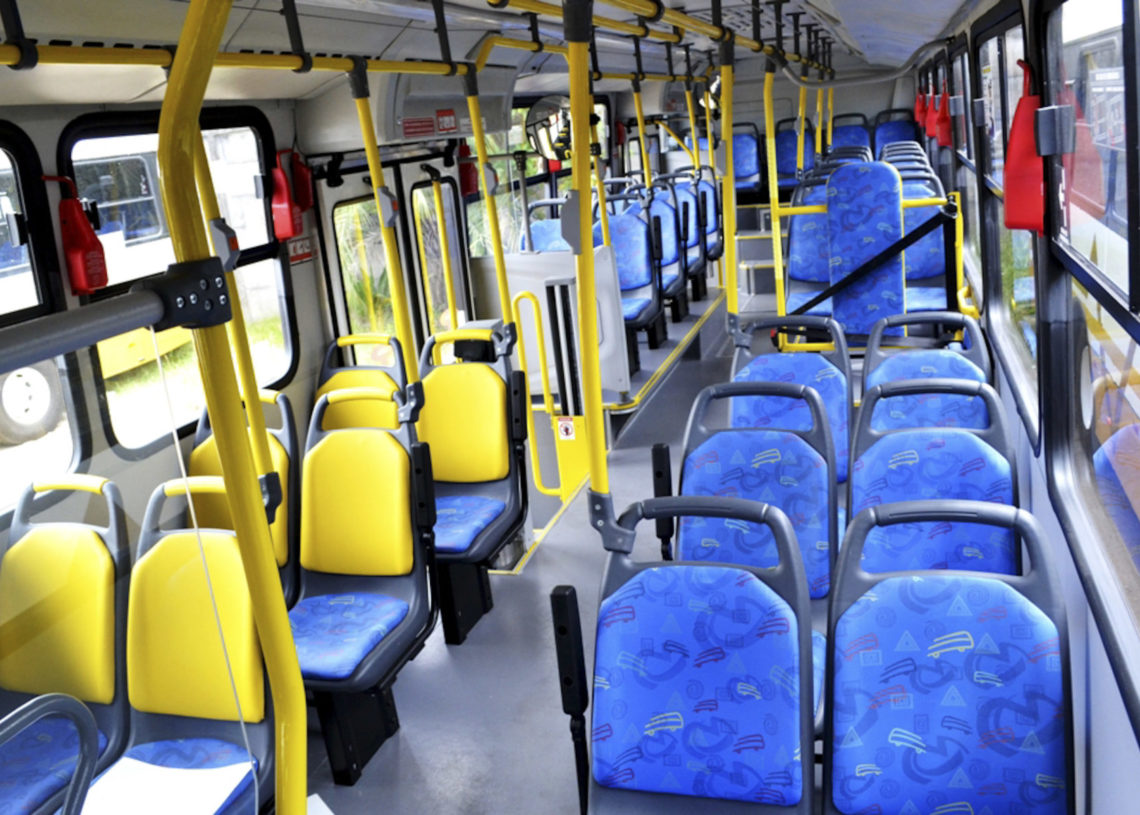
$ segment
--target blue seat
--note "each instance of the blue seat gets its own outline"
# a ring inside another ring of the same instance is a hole
[[[609,216],[609,229],[622,297],[623,315],[628,326],[639,329],[644,328],[661,314],[660,296],[655,279],[653,254],[648,223],[639,216],[640,208],[631,207],[624,212]],[[602,240],[600,224],[594,224],[594,246],[600,245]]]
[[[448,495],[436,497],[436,523],[434,528],[436,550],[443,552],[463,552],[468,550],[473,542],[484,529],[503,513],[506,508],[506,503],[499,499],[477,495]]]
[[[806,385],[816,390],[823,401],[831,425],[830,429],[836,452],[838,481],[846,481],[851,411],[850,383],[850,362],[843,333],[833,319],[817,316],[763,318],[750,322],[734,334],[733,380],[748,382],[772,381]],[[812,426],[810,409],[801,401],[763,397],[742,397],[732,400],[731,419],[733,427],[777,427],[807,432]],[[775,329],[792,332],[790,338],[800,329],[810,330],[829,337],[834,346],[833,350],[816,353],[791,351],[753,354],[753,335]]]
[[[733,164],[736,188],[751,190],[760,188],[762,181],[762,167],[759,155],[759,144],[756,135],[751,132],[733,133]]]
[[[705,253],[707,262],[719,259],[723,253],[722,222],[719,200],[716,186],[709,180],[701,179],[698,185],[705,215],[704,229],[705,233]]]
[[[790,314],[815,297],[818,292],[801,290],[789,292],[786,301],[786,311]],[[808,315],[830,317],[832,312],[832,301],[830,297],[804,312]]]
[[[1071,696],[1064,606],[1039,525],[1026,512],[990,504],[916,501],[868,510],[854,520],[837,568],[832,609],[829,663],[831,701],[825,746],[824,813],[1068,813],[1075,812],[1072,766]],[[893,570],[893,574],[869,576],[856,570],[869,533],[899,523],[905,517],[923,516],[943,525],[970,516],[1005,534],[1025,541],[1033,571],[1022,577]]]
[[[943,276],[946,272],[944,242],[942,229],[936,229],[905,250],[906,276],[907,281]],[[940,208],[936,206],[922,207],[904,209],[904,222],[905,232],[909,234],[938,214]],[[932,189],[928,182],[903,179],[903,199],[915,199],[937,197],[942,197],[939,190]],[[907,310],[918,310],[916,303],[912,302],[913,288],[908,287]],[[943,302],[945,299],[944,286],[941,290]]]
[[[703,232],[700,216],[701,202],[690,184],[679,182],[674,185],[674,196],[680,218],[682,251],[681,256],[686,276],[691,278],[702,276],[705,272],[705,256]]]
[[[868,392],[873,386],[904,380],[939,378],[986,383],[990,381],[990,361],[984,337],[976,320],[956,312],[935,312],[924,314],[895,315],[879,321],[873,328],[868,340],[863,370],[863,391]],[[982,429],[989,425],[989,413],[982,398],[950,394],[926,392],[912,395],[882,399],[872,419],[874,430],[890,430],[920,427],[960,427]],[[908,327],[935,326],[951,332],[932,339],[930,347],[889,353],[883,350],[883,332],[888,325]],[[954,329],[962,331],[962,343],[955,341]]]
[[[793,280],[821,284],[829,284],[828,220],[826,214],[800,214],[789,217],[788,232],[787,275]],[[794,201],[795,205],[817,205],[826,204],[828,200],[827,187],[822,184],[804,185]]]
[[[633,322],[638,320],[652,304],[651,298],[621,298],[623,318],[628,322]]]
[[[570,252],[572,247],[563,239],[561,231],[561,221],[558,217],[539,220],[535,220],[530,223],[530,231],[533,244],[532,251],[539,252]],[[525,231],[520,237],[520,249],[524,250],[528,249],[526,242],[526,236]]]
[[[49,716],[39,720],[0,746],[0,811],[7,813],[32,813],[64,789],[69,782],[76,768],[80,747],[78,732],[70,720],[57,716]],[[105,734],[100,730],[98,734],[98,750],[102,757],[108,742]]]
[[[776,509],[746,501],[718,498],[667,498],[641,502],[630,507],[618,521],[619,532],[604,541],[610,552],[596,628],[592,722],[592,764],[596,799],[641,791],[750,802],[761,812],[811,813],[813,673],[807,670],[813,651],[806,584],[788,519]],[[685,514],[714,515],[770,525],[776,537],[780,566],[773,569],[682,563],[647,564],[631,562],[632,532],[639,520]]]
[[[871,138],[865,126],[856,125],[843,125],[833,128],[832,133],[831,147],[853,146],[871,148]]]
[[[827,595],[830,570],[840,541],[837,521],[836,460],[829,422],[820,394],[811,387],[773,382],[737,382],[703,388],[694,403],[686,430],[678,494],[731,497],[760,501],[782,509],[791,521],[803,561],[811,598]],[[676,548],[678,559],[772,567],[779,563],[773,534],[766,526],[746,524],[735,519],[684,516],[679,525]],[[779,418],[768,428],[710,429],[705,421],[715,400],[730,399],[733,407],[744,398],[763,398],[772,402],[803,403],[811,417],[807,430],[794,431],[782,428]]]
[[[896,120],[883,122],[876,125],[874,135],[874,143],[877,156],[882,156],[884,147],[888,144],[899,142],[913,142],[916,138],[916,129],[914,121]]]
[[[797,160],[797,134],[794,129],[781,131],[776,134],[776,153],[778,177],[778,185],[780,189],[794,188],[799,182],[799,166]],[[809,127],[804,134],[803,169],[805,173],[813,169],[815,156],[813,150],[809,145],[812,138]]]
[[[403,600],[380,594],[360,592],[348,594],[327,594],[305,598],[289,611],[289,618],[303,678],[334,680],[348,678],[368,653],[380,643],[407,615],[409,604]]]
[[[902,183],[898,172],[883,161],[843,165],[833,172],[827,182],[827,212],[830,282],[833,286],[903,237]],[[856,282],[839,291],[833,296],[834,316],[847,334],[866,335],[880,317],[901,312],[905,303],[903,261],[901,255],[896,254]]]
[[[663,190],[657,189],[652,196],[648,209],[648,217],[652,230],[660,229],[659,243],[655,247],[660,249],[660,257],[655,258],[661,269],[662,294],[667,299],[677,298],[684,290],[683,263],[682,265],[679,211],[670,201],[672,194],[671,189]]]
[[[1140,567],[1140,504],[1134,503],[1133,496],[1140,495],[1140,424],[1131,424],[1117,430],[1093,453],[1093,466],[1100,499],[1124,541],[1134,562]]]
[[[912,499],[933,499],[987,501],[1010,506],[1016,506],[1016,483],[1014,461],[998,397],[991,387],[982,383],[941,379],[901,381],[873,387],[864,397],[852,438],[852,467],[847,510],[854,515],[866,508]],[[1018,573],[1020,553],[1010,531],[969,524],[934,524],[917,521],[873,530],[865,547],[863,568],[872,573],[897,569],[958,569],[1006,574]],[[990,418],[989,426],[983,429],[925,428],[881,432],[873,429],[870,422],[880,399],[923,392],[956,394],[983,399]]]

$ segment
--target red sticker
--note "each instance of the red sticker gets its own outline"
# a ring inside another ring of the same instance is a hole
[[[312,260],[314,255],[311,236],[301,236],[295,238],[289,239],[288,244],[290,263],[291,265],[307,261]]]
[[[458,129],[457,118],[454,109],[441,109],[436,111],[435,117],[436,121],[436,129],[441,133],[454,132]]]
[[[402,119],[402,130],[404,138],[415,138],[435,135],[436,130],[435,123],[435,119],[431,117],[406,117]]]

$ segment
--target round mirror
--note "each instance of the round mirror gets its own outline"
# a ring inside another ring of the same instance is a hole
[[[562,161],[569,157],[570,145],[570,99],[564,96],[548,96],[540,99],[531,106],[527,114],[525,126],[528,139],[533,150],[546,159]]]

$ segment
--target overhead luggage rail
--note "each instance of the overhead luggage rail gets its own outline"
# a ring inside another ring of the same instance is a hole
[[[937,807],[940,811],[982,812],[1008,806],[1019,807],[1028,795],[1045,811],[1076,813],[1072,692],[1066,615],[1061,586],[1038,522],[1026,511],[977,501],[909,501],[866,509],[852,520],[839,560],[831,608],[826,696],[830,707],[824,741],[824,814],[833,815],[876,810],[888,794],[900,812],[915,809],[934,792],[955,802]],[[884,574],[868,574],[860,565],[871,535],[919,521],[930,524],[970,524],[1020,538],[1029,557],[1029,572],[1017,576],[907,570],[896,564]],[[944,748],[960,759],[925,763],[922,772],[907,772],[919,758],[936,756]],[[923,664],[949,680],[930,683],[922,679]],[[1012,652],[1008,666],[999,655]],[[904,758],[885,763],[885,755]]]

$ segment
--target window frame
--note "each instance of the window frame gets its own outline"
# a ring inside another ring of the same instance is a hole
[[[276,380],[261,387],[279,391],[293,380],[299,365],[299,334],[287,243],[277,239],[274,232],[271,209],[271,192],[262,197],[266,220],[268,242],[243,250],[236,269],[271,259],[278,260],[280,275],[280,296],[284,310],[283,331],[289,363],[284,373]],[[86,139],[157,133],[160,110],[86,113],[72,119],[63,129],[57,143],[56,164],[61,174],[74,179],[74,165],[71,155],[76,143]],[[261,110],[251,105],[204,107],[198,121],[203,130],[250,128],[257,138],[262,165],[261,182],[263,190],[272,190],[272,169],[276,164],[276,143],[270,122]],[[110,449],[122,460],[137,461],[149,458],[169,443],[165,433],[137,448],[120,443],[114,431],[101,365],[96,347],[88,349],[98,401],[101,424]],[[81,305],[100,301],[124,293],[145,277],[107,287],[94,294],[79,297]],[[178,439],[183,439],[193,433],[199,421],[197,416],[177,428]]]
[[[464,242],[466,235],[466,223],[460,211],[464,206],[462,201],[458,184],[453,176],[442,176],[440,179],[442,188],[450,190],[455,222],[458,232],[454,239],[463,243],[459,253],[461,269],[458,270],[464,281],[464,293],[463,302],[457,305],[465,308],[468,315],[468,321],[474,320],[474,309],[467,247]],[[426,269],[421,268],[419,253],[420,245],[419,232],[413,223],[409,228],[412,240],[415,259],[415,267],[418,271],[420,295],[418,299],[421,318],[425,324],[424,329],[430,337],[430,316],[426,298]],[[409,205],[407,211],[414,222],[414,195],[421,189],[431,189],[433,182],[429,179],[422,179],[413,183],[408,189]],[[449,235],[449,242],[453,239]]]

